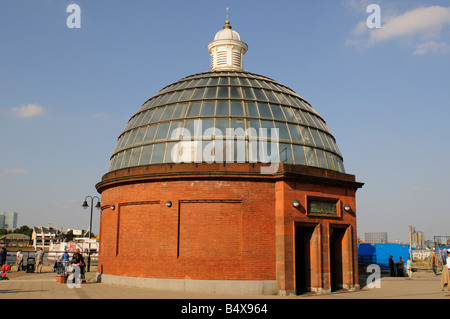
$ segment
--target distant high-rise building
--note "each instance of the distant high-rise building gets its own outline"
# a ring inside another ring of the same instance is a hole
[[[1,229],[16,229],[17,227],[17,225],[18,213],[14,212],[0,212],[0,223]]]
[[[365,242],[368,243],[387,243],[388,241],[388,239],[387,232],[374,232],[370,233],[365,233]]]

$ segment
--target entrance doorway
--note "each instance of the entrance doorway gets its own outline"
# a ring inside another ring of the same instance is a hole
[[[335,291],[343,288],[344,284],[343,283],[343,242],[346,228],[330,227],[330,262],[331,290]]]
[[[295,230],[295,268],[296,288],[297,294],[301,294],[307,292],[311,290],[311,260],[312,262],[311,251],[312,238],[315,228],[316,227],[312,226],[296,225]]]

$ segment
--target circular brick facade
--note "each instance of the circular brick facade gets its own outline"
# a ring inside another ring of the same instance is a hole
[[[330,221],[334,225],[350,231],[349,239],[350,247],[345,248],[349,254],[351,278],[346,279],[349,286],[354,286],[358,275],[354,272],[356,219],[354,214],[340,210],[338,216],[331,218],[309,216],[305,210],[308,195],[316,197],[330,197],[355,208],[354,195],[359,185],[351,175],[319,169],[280,164],[278,173],[270,175],[260,174],[261,164],[199,164],[153,165],[116,171],[106,174],[96,187],[102,195],[99,270],[105,279],[122,283],[146,285],[152,288],[189,290],[236,293],[237,285],[241,292],[262,293],[279,293],[295,291],[295,266],[294,261],[295,225],[306,223],[327,237]],[[317,257],[310,257],[312,263],[319,263],[314,270],[321,279],[311,285],[321,290],[326,282],[322,275],[325,265],[320,256],[326,248],[326,238],[318,242]],[[292,199],[299,199],[300,207],[292,207]]]

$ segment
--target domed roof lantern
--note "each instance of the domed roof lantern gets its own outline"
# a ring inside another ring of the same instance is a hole
[[[211,70],[222,70],[227,69],[243,71],[243,56],[248,49],[248,46],[241,39],[239,33],[233,30],[230,24],[228,14],[228,7],[227,10],[227,19],[223,28],[223,29],[216,33],[214,40],[208,44],[207,49],[211,56]]]

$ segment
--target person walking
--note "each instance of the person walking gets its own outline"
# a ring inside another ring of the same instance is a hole
[[[432,269],[436,276],[438,275],[437,270],[438,263],[438,259],[436,255],[436,253],[434,250],[431,260]]]
[[[7,251],[5,247],[2,247],[1,251],[0,252],[0,267],[4,265],[5,264],[6,264]]]
[[[43,254],[44,256],[43,250],[44,249],[40,248],[37,253],[36,256],[36,273],[41,273],[42,269],[43,261]]]
[[[389,261],[390,275],[391,277],[395,277],[396,276],[396,272],[395,270],[396,266],[392,255],[390,255]]]
[[[450,257],[450,252],[448,249],[446,252],[447,256],[446,260],[445,258],[446,264],[443,265],[443,268],[441,280],[441,290],[444,291],[444,289],[446,286],[448,291],[450,289],[448,288],[449,282],[449,275]]]
[[[23,267],[23,256],[22,251],[23,250],[19,249],[16,255],[16,261],[17,267],[17,271],[20,271]]]
[[[410,257],[409,256],[406,264],[407,273],[409,278],[412,278],[412,262]]]
[[[397,277],[404,277],[404,262],[401,256],[399,258],[399,262],[397,262]]]

